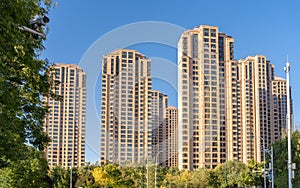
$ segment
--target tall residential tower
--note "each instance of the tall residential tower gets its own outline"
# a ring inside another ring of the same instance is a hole
[[[53,166],[60,165],[64,167],[77,166],[82,166],[85,161],[85,147],[86,125],[86,74],[79,66],[72,64],[58,64],[52,67],[53,71],[51,72],[52,78],[60,83],[53,87],[52,91],[57,95],[61,96],[61,100],[55,100],[51,98],[44,98],[44,100],[49,107],[49,114],[46,116],[44,126],[44,131],[48,134],[51,139],[51,141],[46,149],[46,156],[49,166]]]
[[[273,104],[274,116],[273,120],[274,128],[274,139],[276,140],[286,136],[287,134],[286,123],[287,107],[286,109],[287,103],[287,81],[281,77],[275,76],[273,81],[272,84],[272,95],[274,103]]]
[[[170,106],[169,105],[167,114],[168,118],[168,141],[168,166],[175,167],[179,166],[178,165],[178,109],[172,106]]]
[[[152,116],[150,111],[152,95],[151,61],[142,54],[134,50],[124,49],[119,49],[104,56],[102,60],[102,86],[101,107],[100,160],[102,163],[111,162],[120,164],[131,163],[143,163],[148,157],[152,157]]]
[[[168,158],[168,148],[169,144],[168,133],[168,101],[168,96],[158,91],[154,90],[152,90],[152,98],[150,106],[151,106],[152,122],[152,154],[152,158],[156,160],[158,164],[162,165],[163,166],[167,166]]]
[[[225,72],[226,66],[231,66],[231,61],[233,61],[233,38],[218,31],[218,27],[202,25],[191,30],[185,31],[182,35],[178,43],[178,64],[179,68],[178,77],[178,115],[179,119],[178,124],[178,165],[180,169],[188,169],[190,170],[201,167],[214,168],[219,164],[225,162],[227,158],[226,153],[226,98]]]
[[[276,140],[280,138],[283,133],[285,111],[287,107],[284,96],[286,89],[284,85],[285,81],[274,77],[274,67],[266,57],[262,55],[249,56],[245,59],[239,60],[234,59],[234,39],[230,36],[218,31],[218,27],[214,26],[201,25],[201,26],[184,32],[180,38],[178,44],[178,141],[178,168],[192,170],[200,167],[213,168],[227,160],[237,160],[246,163],[251,159],[262,161],[263,148],[266,148]]]
[[[274,142],[273,136],[274,132],[274,126],[272,122],[273,117],[272,102],[272,93],[271,86],[274,75],[274,67],[266,57],[262,55],[258,55],[254,56],[249,56],[244,60],[239,60],[238,69],[238,77],[240,89],[240,107],[239,112],[241,115],[240,126],[241,124],[241,133],[240,131],[241,138],[240,142],[242,143],[241,152],[241,161],[246,163],[252,158],[257,161],[261,161],[263,148],[266,148]],[[266,146],[262,146],[264,142]]]

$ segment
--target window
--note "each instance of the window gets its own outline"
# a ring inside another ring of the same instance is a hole
[[[211,29],[211,35],[212,37],[216,37],[216,30],[215,29]]]
[[[204,31],[204,36],[209,36],[209,29],[205,28]]]

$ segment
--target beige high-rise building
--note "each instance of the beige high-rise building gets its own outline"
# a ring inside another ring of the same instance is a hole
[[[54,166],[59,165],[66,168],[72,166],[80,166],[84,165],[85,159],[85,147],[86,125],[86,74],[79,66],[72,64],[57,64],[52,67],[54,71],[50,73],[54,79],[60,83],[58,85],[53,87],[52,91],[57,95],[61,96],[61,100],[55,100],[51,98],[45,98],[43,99],[49,107],[49,114],[45,117],[44,130],[52,140],[46,149],[46,156],[49,166]]]
[[[191,30],[188,30],[183,33],[178,43],[178,64],[179,68],[178,77],[178,134],[178,165],[179,169],[187,169],[191,170],[201,167],[214,168],[219,164],[225,162],[227,158],[226,127],[226,101],[225,72],[226,66],[230,66],[234,58],[233,53],[233,38],[218,31],[218,27],[214,26],[202,25]]]
[[[169,106],[167,116],[168,114],[167,120],[168,118],[168,155],[168,166],[173,167],[177,167],[178,165],[178,109],[172,106]]]
[[[273,104],[274,116],[273,120],[274,130],[274,139],[277,140],[286,136],[287,134],[286,124],[287,106],[287,81],[281,77],[275,76],[273,81],[272,82],[272,88]]]
[[[152,158],[156,160],[158,164],[163,166],[167,166],[168,162],[168,149],[169,145],[168,132],[168,96],[164,94],[159,91],[153,90],[152,93],[151,107],[152,121],[152,147],[153,145],[152,154]]]
[[[239,60],[238,70],[238,79],[240,83],[240,101],[241,125],[242,132],[241,130],[242,156],[242,162],[246,163],[252,158],[257,161],[262,161],[263,148],[266,148],[275,141],[273,137],[274,133],[272,118],[273,120],[272,101],[272,82],[274,75],[273,65],[262,55],[257,55],[255,56],[249,56],[244,60]],[[264,142],[266,146],[262,146]]]
[[[239,60],[234,60],[234,38],[218,31],[218,27],[214,26],[201,25],[201,26],[184,32],[180,38],[178,45],[178,136],[178,165],[179,169],[187,169],[192,170],[200,167],[213,168],[227,160],[237,160],[246,163],[251,159],[262,161],[263,148],[266,148],[276,140],[282,137],[282,128],[285,124],[284,119],[286,112],[282,109],[286,108],[286,101],[282,96],[287,92],[283,80],[276,77],[274,78],[274,67],[266,57],[262,55],[250,56],[245,59]]]
[[[103,56],[102,63],[102,85],[101,108],[100,156],[100,161],[103,163],[110,162],[117,163],[121,165],[127,163],[144,163],[148,157],[152,157],[152,126],[151,103],[152,95],[151,60],[147,58],[142,54],[134,50],[124,49],[120,49]]]

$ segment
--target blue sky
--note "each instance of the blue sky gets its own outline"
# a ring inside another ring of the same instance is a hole
[[[202,0],[186,1],[172,0],[156,1],[158,0],[146,1],[131,0],[127,1],[99,1],[95,0],[83,1],[76,0],[72,1],[66,1],[58,0],[58,6],[50,12],[49,34],[45,43],[46,50],[42,54],[42,58],[47,58],[53,63],[57,62],[78,64],[88,71],[93,70],[99,76],[99,68],[102,56],[115,46],[136,49],[148,57],[153,58],[154,66],[160,63],[166,64],[167,73],[156,68],[152,69],[152,74],[160,74],[154,78],[153,88],[161,91],[169,95],[169,104],[176,106],[176,83],[167,81],[170,79],[174,81],[176,60],[177,51],[174,45],[177,40],[182,29],[191,29],[202,24],[218,26],[220,31],[232,36],[235,40],[235,59],[245,58],[249,55],[263,54],[275,65],[275,75],[285,78],[284,68],[287,54],[291,63],[291,82],[294,107],[294,116],[296,125],[300,124],[299,114],[300,110],[300,86],[296,80],[300,78],[295,71],[300,71],[300,1],[294,0],[281,1],[277,0],[253,0],[249,1],[237,0],[216,0],[212,1]],[[86,160],[94,162],[98,160],[99,146],[99,122],[93,111],[99,112],[100,85],[99,80],[93,85],[88,85],[87,116],[87,149]],[[147,38],[135,43],[126,43],[126,39],[134,40],[137,33],[129,28],[138,27],[134,29],[145,35],[159,32],[159,37],[152,41],[148,42]],[[119,30],[123,34],[118,37],[114,37],[114,44],[108,42],[111,36],[117,36]],[[157,22],[156,29],[148,26]],[[86,57],[94,50],[92,59]],[[88,83],[95,77],[88,75]],[[174,32],[166,33],[164,29],[169,29]],[[166,39],[171,40],[164,43],[160,42]],[[105,49],[105,45],[110,46]]]

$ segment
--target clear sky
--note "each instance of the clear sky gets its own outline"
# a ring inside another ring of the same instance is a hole
[[[174,0],[161,0],[143,1],[139,0],[117,1],[102,1],[96,0],[80,1],[57,0],[58,6],[50,12],[49,32],[42,57],[47,58],[53,63],[57,62],[79,64],[88,74],[87,125],[87,138],[86,161],[94,162],[99,160],[99,131],[100,125],[98,117],[100,102],[100,85],[99,80],[102,55],[116,48],[126,47],[137,50],[153,60],[152,74],[154,74],[153,88],[162,91],[169,96],[169,105],[177,106],[176,83],[176,70],[175,66],[177,60],[176,43],[181,32],[185,29],[191,29],[202,24],[218,26],[220,31],[232,36],[235,40],[235,59],[245,58],[249,55],[261,54],[266,56],[275,66],[275,75],[285,78],[284,68],[287,54],[291,63],[290,82],[291,80],[295,124],[300,126],[300,84],[296,82],[300,77],[297,73],[300,69],[300,1],[296,0],[226,0],[188,0],[184,1]],[[166,68],[156,68],[164,64]]]

